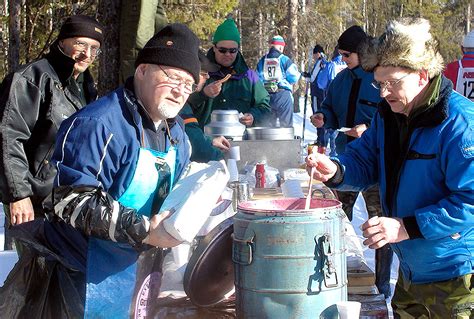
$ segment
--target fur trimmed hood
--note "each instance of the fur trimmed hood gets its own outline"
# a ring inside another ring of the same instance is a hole
[[[362,47],[359,56],[362,67],[367,71],[372,71],[378,66],[403,67],[414,71],[427,70],[430,78],[432,78],[441,73],[444,67],[443,59],[438,50],[438,43],[433,37],[430,32],[430,24],[428,20],[419,18],[404,18],[399,20],[388,22],[385,33],[369,42]]]

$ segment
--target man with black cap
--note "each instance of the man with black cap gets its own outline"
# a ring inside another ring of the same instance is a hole
[[[170,212],[158,214],[160,205],[188,164],[190,156],[190,145],[181,119],[177,116],[190,94],[194,92],[199,81],[200,63],[198,56],[199,41],[195,34],[185,25],[176,23],[166,26],[148,41],[137,57],[135,75],[121,87],[65,121],[59,131],[53,162],[58,166],[53,199],[54,211],[61,223],[71,225],[79,232],[90,236],[88,256],[95,255],[95,260],[89,257],[86,267],[96,271],[100,260],[105,257],[110,267],[107,279],[97,282],[88,281],[88,294],[86,299],[95,305],[86,310],[92,317],[105,311],[97,304],[103,302],[95,298],[95,292],[107,289],[109,280],[120,282],[129,275],[122,272],[124,260],[107,256],[115,248],[134,255],[148,244],[157,247],[171,247],[180,243],[167,233],[161,222]],[[92,249],[91,241],[100,243]],[[161,248],[151,248],[157,250],[156,255],[161,253]],[[117,295],[117,300],[123,297],[123,292]],[[115,305],[127,309],[129,305]],[[95,273],[102,278],[105,273]],[[73,203],[64,207],[64,202]],[[130,299],[133,292],[130,288]]]
[[[338,50],[348,67],[340,72],[332,82],[329,87],[327,95],[322,104],[321,111],[315,114],[311,118],[312,123],[317,127],[323,127],[334,130],[344,127],[350,130],[338,134],[336,140],[336,149],[338,155],[344,153],[346,144],[360,137],[369,126],[372,119],[377,110],[377,106],[381,99],[378,92],[371,84],[374,79],[373,73],[366,72],[360,67],[359,56],[359,49],[370,39],[360,26],[352,26],[343,32],[338,40]],[[386,297],[390,297],[390,268],[392,257],[391,248],[387,245],[376,251],[376,284],[379,289]],[[370,217],[381,215],[381,211],[378,187],[374,186],[362,192],[366,203],[367,211]],[[352,211],[359,192],[340,191],[337,196],[343,205],[343,209],[350,220],[352,220]]]
[[[49,163],[54,145],[58,128],[62,121],[88,103],[95,100],[97,95],[93,79],[88,69],[100,52],[100,47],[103,40],[103,27],[93,18],[82,15],[75,15],[66,19],[60,30],[58,37],[51,46],[48,54],[36,61],[21,67],[15,72],[7,75],[0,88],[0,137],[2,152],[0,159],[0,195],[5,208],[6,215],[13,226],[44,216],[41,202],[51,191],[56,168]]]
[[[141,316],[146,309],[142,308],[144,300],[154,298],[159,291],[159,286],[154,285],[161,275],[162,248],[175,246],[180,243],[165,230],[162,222],[171,212],[160,212],[161,205],[189,163],[190,147],[182,120],[177,116],[190,94],[194,91],[199,80],[200,64],[198,57],[199,39],[185,24],[168,24],[148,41],[137,57],[135,74],[127,80],[125,84],[65,120],[60,127],[52,161],[57,170],[51,201],[52,206],[44,230],[53,270],[61,274],[61,280],[53,284],[59,288],[57,294],[66,299],[70,296],[76,300],[61,300],[65,305],[73,304],[76,312],[70,317],[111,318]],[[48,241],[60,235],[61,241]]]

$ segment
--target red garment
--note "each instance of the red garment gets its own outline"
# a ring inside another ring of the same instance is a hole
[[[444,75],[453,82],[453,88],[455,89],[456,87],[458,74],[459,66],[459,62],[457,59],[456,61],[449,63],[446,67],[445,72],[444,70]],[[474,52],[469,52],[465,54],[461,60],[461,63],[463,67],[467,67],[471,68],[474,67]]]

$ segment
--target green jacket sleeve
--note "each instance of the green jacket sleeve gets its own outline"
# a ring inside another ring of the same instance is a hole
[[[198,125],[202,131],[204,126],[209,118],[211,113],[211,105],[210,101],[213,100],[208,97],[201,91],[194,93],[190,95],[186,103],[189,104],[191,112],[198,121]],[[184,107],[180,114],[185,114]]]
[[[212,145],[212,140],[210,136],[205,135],[203,131],[200,127],[198,121],[194,115],[192,109],[187,103],[184,108],[181,110],[180,115],[183,119],[185,124],[185,130],[188,137],[192,146],[191,161],[201,162],[205,163],[209,161],[216,160],[220,160],[224,157],[222,151]]]

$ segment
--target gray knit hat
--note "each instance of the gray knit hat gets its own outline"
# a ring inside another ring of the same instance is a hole
[[[430,25],[427,20],[419,18],[406,18],[395,21],[392,21],[387,24],[385,32],[378,38],[371,41],[362,48],[359,56],[362,67],[368,71],[373,71],[377,66],[394,67],[401,67],[416,71],[426,70],[431,78],[441,73],[444,67],[443,63],[443,59],[438,50],[438,43],[433,37],[430,32]]]

